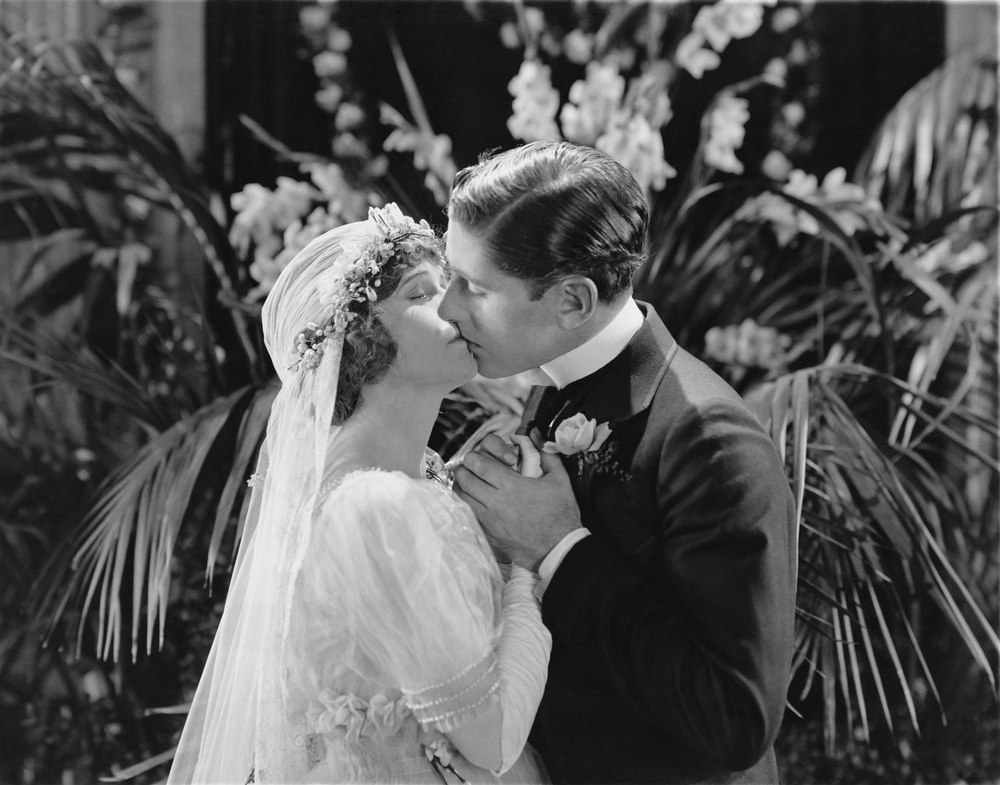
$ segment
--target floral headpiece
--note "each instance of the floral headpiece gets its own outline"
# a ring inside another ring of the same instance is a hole
[[[305,329],[296,336],[295,349],[298,358],[289,369],[295,371],[303,366],[307,369],[315,368],[323,356],[325,338],[345,333],[349,325],[358,315],[350,310],[352,302],[375,301],[377,297],[376,289],[381,285],[381,270],[400,253],[410,254],[417,245],[426,247],[436,242],[436,235],[424,219],[417,223],[401,212],[394,202],[382,208],[370,208],[364,236],[345,242],[343,246],[344,255],[358,257],[342,275],[332,277],[318,284],[323,313],[320,323],[310,322]]]

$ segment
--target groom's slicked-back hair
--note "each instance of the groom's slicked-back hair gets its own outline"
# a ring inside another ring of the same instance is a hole
[[[585,275],[595,283],[600,301],[611,302],[630,289],[633,274],[644,261],[648,210],[644,194],[629,170],[595,149],[564,142],[535,142],[483,159],[479,163],[462,169],[455,178],[448,206],[448,217],[488,244],[491,261],[508,274],[533,282],[533,298],[540,298],[550,286],[568,275]]]

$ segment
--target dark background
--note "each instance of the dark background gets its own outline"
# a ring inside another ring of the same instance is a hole
[[[515,14],[510,3],[477,3],[477,20],[461,2],[348,2],[336,3],[336,22],[350,32],[354,41],[348,56],[352,78],[364,90],[370,123],[366,130],[376,148],[389,131],[378,126],[376,100],[384,100],[408,116],[406,101],[385,31],[395,28],[436,132],[450,135],[457,166],[472,164],[483,150],[517,144],[504,125],[512,110],[506,83],[517,73],[523,52],[503,48],[498,27]],[[226,195],[253,181],[271,187],[277,174],[294,174],[294,167],[281,163],[238,122],[240,113],[248,115],[293,150],[330,154],[331,120],[313,101],[318,85],[298,22],[299,3],[234,0],[213,0],[206,6],[207,104],[205,174],[210,186]],[[816,137],[811,160],[798,162],[821,174],[839,165],[851,170],[880,121],[906,91],[943,61],[945,53],[945,4],[920,2],[817,3],[811,11],[810,32],[818,47],[809,117]],[[720,68],[697,81],[683,74],[672,96],[675,117],[665,129],[666,158],[680,170],[693,153],[698,131],[697,119],[717,89],[759,71],[774,54],[773,39],[760,35],[729,45]],[[572,82],[581,77],[583,69],[561,60],[553,62],[553,81],[564,99]],[[570,30],[573,20],[570,3],[541,3],[547,19]],[[421,195],[420,178],[406,160],[391,169],[411,194]],[[428,198],[421,206],[433,215],[434,205]],[[699,6],[691,5],[684,11],[693,17]],[[748,147],[754,139],[754,128],[748,128]]]

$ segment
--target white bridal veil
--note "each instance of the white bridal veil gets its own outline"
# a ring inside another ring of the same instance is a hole
[[[266,347],[283,384],[271,410],[256,477],[267,476],[253,485],[243,542],[227,598],[225,610],[178,746],[168,782],[256,783],[293,780],[309,766],[304,752],[306,729],[291,722],[285,711],[285,651],[294,583],[308,545],[315,504],[328,450],[339,429],[331,429],[343,339],[340,335],[327,337],[323,361],[308,371],[294,371],[296,337],[309,322],[319,322],[324,311],[320,291],[357,259],[356,241],[366,233],[369,222],[339,227],[313,240],[285,269],[265,302],[262,315]]]

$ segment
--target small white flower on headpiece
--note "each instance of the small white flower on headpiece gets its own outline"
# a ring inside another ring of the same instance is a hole
[[[318,282],[317,291],[323,309],[320,323],[311,322],[296,337],[295,352],[298,358],[289,369],[296,370],[303,366],[308,369],[315,368],[322,357],[326,338],[333,335],[342,335],[358,315],[350,310],[352,302],[375,302],[378,296],[376,290],[381,285],[381,269],[400,253],[410,254],[417,245],[424,246],[436,242],[436,236],[425,219],[417,223],[401,212],[394,202],[382,208],[371,207],[362,236],[346,241],[341,247],[346,258],[356,257],[344,273]]]

